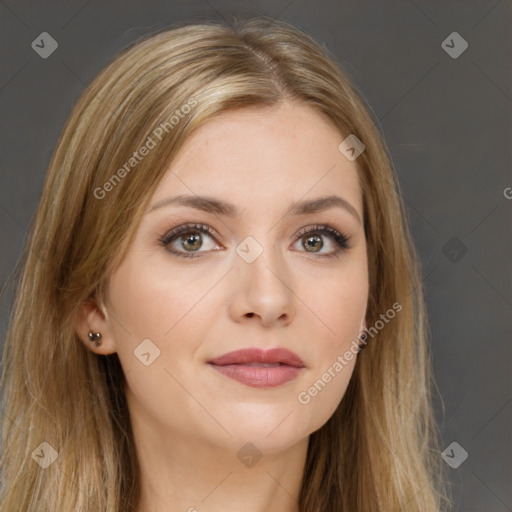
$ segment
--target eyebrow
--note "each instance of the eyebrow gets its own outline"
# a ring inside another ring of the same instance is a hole
[[[162,207],[172,205],[189,207],[197,209],[205,212],[234,218],[240,215],[240,211],[234,204],[222,201],[208,196],[188,195],[180,195],[163,199],[154,204],[146,213],[149,213]],[[361,219],[357,211],[348,201],[337,195],[329,195],[310,200],[303,200],[292,203],[292,204],[285,213],[285,216],[312,214],[336,207],[344,209],[356,218],[361,225],[362,223]]]

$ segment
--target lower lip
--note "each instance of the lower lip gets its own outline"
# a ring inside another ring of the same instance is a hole
[[[251,387],[264,388],[275,387],[295,379],[303,368],[294,367],[286,365],[281,365],[277,367],[267,367],[249,366],[241,364],[222,365],[210,364],[211,366],[224,375]]]

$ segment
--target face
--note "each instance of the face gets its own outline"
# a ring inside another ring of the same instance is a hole
[[[202,126],[186,143],[158,185],[124,260],[110,279],[105,319],[93,324],[103,335],[103,344],[94,350],[98,353],[117,352],[127,379],[126,392],[132,418],[156,435],[179,438],[237,450],[249,441],[268,453],[285,449],[317,430],[330,418],[344,395],[356,361],[353,348],[364,323],[368,297],[367,253],[364,233],[362,198],[355,162],[349,160],[337,149],[343,137],[315,111],[304,105],[286,103],[274,110],[249,108],[228,112]],[[240,364],[222,368],[207,362],[231,352],[248,348],[267,349],[279,347],[294,352],[302,362],[302,367],[281,366],[276,368]],[[327,195],[342,198],[321,204],[314,201]],[[170,201],[177,196],[196,201]],[[235,372],[242,380],[230,377]]]

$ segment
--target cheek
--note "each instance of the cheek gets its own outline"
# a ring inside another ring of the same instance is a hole
[[[357,359],[358,338],[366,311],[368,298],[368,280],[364,258],[352,266],[342,269],[335,275],[330,275],[328,279],[316,279],[315,294],[309,293],[307,303],[311,311],[315,313],[308,322],[311,339],[314,340],[313,364],[310,378],[297,396],[297,401],[306,421],[318,428],[322,426],[336,410],[345,393],[353,372]],[[306,288],[301,293],[305,294]]]
[[[366,313],[368,298],[368,280],[366,268],[359,264],[356,268],[349,269],[334,273],[323,279],[316,280],[314,288],[307,284],[301,292],[302,296],[308,297],[306,302],[312,313],[318,334],[326,344],[338,349],[343,347],[360,333],[361,324]]]
[[[219,278],[212,273],[208,276],[190,269],[187,273],[171,272],[161,264],[154,264],[146,262],[138,264],[134,259],[127,259],[111,279],[111,298],[116,307],[112,311],[111,325],[114,331],[117,352],[125,372],[131,375],[135,389],[141,386],[158,389],[159,381],[155,374],[169,378],[164,369],[180,374],[191,369],[183,368],[183,361],[190,361],[196,351],[208,336],[209,329],[215,322],[215,317],[219,304],[212,304],[214,293],[209,292],[215,285]],[[137,354],[146,354],[149,350],[151,363],[147,367],[137,358]]]
[[[132,396],[147,410],[165,422],[171,422],[173,417],[172,410],[163,408],[165,404],[175,404],[178,409],[185,411],[190,404],[179,382],[187,382],[188,388],[195,377],[195,367],[191,364],[194,353],[208,335],[208,329],[214,321],[215,310],[208,301],[209,297],[207,293],[215,284],[214,276],[197,278],[190,273],[171,272],[160,265],[136,263],[127,259],[112,278],[110,287],[112,303],[116,304],[112,312],[111,324],[114,331],[118,355]]]
[[[138,264],[134,258],[125,262],[111,279],[112,300],[116,305],[115,313],[117,322],[125,324],[126,329],[120,331],[123,338],[129,331],[133,340],[153,337],[163,341],[172,336],[173,331],[177,329],[182,318],[186,317],[187,313],[198,304],[201,298],[212,285],[203,276],[199,279],[195,279],[193,273],[187,271],[186,278],[183,272],[169,272],[169,267],[145,261]]]

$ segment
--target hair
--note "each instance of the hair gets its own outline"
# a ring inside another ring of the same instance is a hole
[[[372,327],[393,304],[402,306],[399,313],[373,336],[358,357],[348,388],[336,411],[323,426],[311,434],[299,497],[300,512],[435,512],[447,503],[439,446],[439,435],[432,404],[433,383],[427,319],[420,268],[389,151],[363,98],[328,50],[299,28],[261,16],[229,23],[204,20],[179,24],[138,40],[105,67],[81,96],[66,123],[51,160],[29,239],[16,268],[17,285],[3,353],[2,393],[3,397],[0,512],[72,510],[134,512],[140,496],[139,469],[124,391],[125,379],[117,354],[97,355],[80,343],[73,321],[81,304],[92,299],[102,305],[108,295],[107,281],[123,258],[156,186],[184,142],[204,123],[229,110],[249,107],[271,110],[287,100],[312,107],[339,131],[341,141],[353,133],[366,147],[355,161],[363,193],[364,225],[368,253],[369,293],[366,321]],[[56,461],[45,469],[35,462],[33,452],[45,441],[59,453]],[[134,152],[151,139],[155,144],[144,158],[127,164]]]

